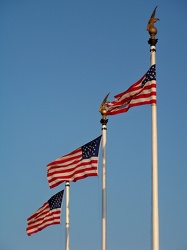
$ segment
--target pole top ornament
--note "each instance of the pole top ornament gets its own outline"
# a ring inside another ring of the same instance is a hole
[[[107,113],[106,115],[107,112],[105,106],[106,102],[107,104],[107,99],[110,93],[109,92],[103,100],[100,106],[99,111],[101,114],[104,120],[105,119],[106,121],[106,117]]]
[[[161,19],[155,17],[157,6],[156,6],[148,22],[146,30],[149,32],[151,39],[155,39],[155,35],[157,34],[157,29],[154,25],[155,22]]]

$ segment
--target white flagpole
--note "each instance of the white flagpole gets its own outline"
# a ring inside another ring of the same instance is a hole
[[[102,116],[102,118],[100,121],[102,125],[102,250],[106,250],[107,248],[107,205],[106,186],[106,136],[107,126],[108,119],[106,119],[106,112],[105,105],[107,98],[109,94],[108,94],[103,101],[100,107],[100,111]]]
[[[69,193],[70,185],[69,181],[66,181],[65,187],[66,191],[66,242],[65,249],[68,250],[70,249],[70,245],[69,242],[70,244],[69,229],[69,223],[70,225],[69,220]]]
[[[158,152],[157,147],[158,149],[157,142],[157,108],[156,104],[152,104],[152,250],[159,250],[159,216],[158,195]],[[157,34],[157,30],[154,26],[154,23],[158,20],[160,19],[156,18],[155,19],[156,8],[155,8],[148,23],[147,29],[150,35],[150,38],[148,42],[150,45],[150,62],[151,66],[155,64],[156,64],[156,44],[158,40],[159,39],[155,39],[155,35]]]

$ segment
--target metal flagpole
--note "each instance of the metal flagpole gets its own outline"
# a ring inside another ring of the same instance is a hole
[[[69,237],[70,239],[69,234],[69,223],[70,225],[69,220],[69,193],[70,185],[69,181],[66,181],[65,187],[66,191],[66,242],[65,249],[68,250],[70,249],[69,242],[70,240]]]
[[[152,104],[152,250],[159,250],[159,216],[158,197],[158,162],[157,141],[157,108],[156,104]],[[150,35],[150,40],[149,38],[148,42],[150,45],[150,62],[151,66],[155,64],[156,64],[156,44],[158,40],[159,39],[155,39],[155,35],[157,34],[157,30],[154,26],[154,23],[158,20],[160,19],[156,18],[155,19],[156,7],[153,12],[147,26],[147,31],[148,31]]]
[[[107,100],[108,94],[103,101],[100,107],[100,110],[99,110],[102,116],[102,118],[100,121],[102,125],[102,250],[106,250],[107,248],[107,230],[106,226],[107,220],[107,208],[106,210],[107,205],[106,188],[106,136],[107,124],[108,120],[106,117],[106,113],[105,104]]]

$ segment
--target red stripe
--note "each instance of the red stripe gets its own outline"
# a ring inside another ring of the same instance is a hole
[[[43,227],[37,228],[33,231],[31,232],[26,233],[29,235],[27,236],[29,236],[40,231],[49,226],[57,224],[60,224],[60,222],[53,222],[52,224],[41,226]],[[28,228],[27,230],[29,230]]]
[[[48,171],[47,176],[49,177],[55,174],[61,173],[65,173],[63,174],[74,171],[78,168],[82,166],[87,166],[87,165],[89,166],[95,164],[99,163],[98,162],[98,160],[96,159],[91,159],[91,161],[87,162],[83,160],[84,161],[79,162],[81,161],[77,161],[77,165],[76,165],[72,167],[71,166],[71,165],[66,168],[64,168],[68,166],[52,166],[54,167],[49,170]]]
[[[83,179],[87,177],[98,176],[98,174],[94,173],[88,173],[90,174],[86,174],[83,176],[79,176],[75,178],[74,179],[72,182],[76,182],[78,180]],[[53,188],[57,186],[66,180],[61,181],[59,180],[55,180],[58,182],[54,182],[56,183],[50,185],[50,188]]]
[[[28,224],[28,226],[26,230],[28,235],[30,235],[39,231],[40,231],[46,227],[54,224],[60,224],[60,215],[61,211],[60,210],[56,211],[55,212],[55,208],[54,210],[50,210],[49,214],[44,217],[44,218],[42,217],[38,218],[38,219],[33,221],[32,223]],[[50,224],[45,224],[45,223],[49,223]]]
[[[82,157],[82,152],[81,148],[78,149],[69,154],[57,159],[54,161],[48,164],[48,165],[46,166],[52,168],[50,167],[54,166],[58,164],[61,164],[72,161],[78,159],[80,159],[81,155]],[[74,156],[76,152],[76,154],[79,153],[81,154]],[[67,157],[68,156],[70,157]]]
[[[59,175],[61,174],[61,176],[55,176],[54,177],[50,179],[50,183],[51,183],[57,179],[65,181],[68,179],[74,178],[73,177],[74,175],[79,174],[85,174],[85,172],[92,171],[90,172],[95,171],[97,171],[97,167],[89,167],[87,168],[82,170],[82,169],[74,171],[73,173],[65,176],[62,175],[65,173],[61,172],[58,172]],[[57,174],[56,172],[55,175]]]

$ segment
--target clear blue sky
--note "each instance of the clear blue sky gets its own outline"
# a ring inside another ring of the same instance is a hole
[[[157,88],[159,195],[160,235],[160,250],[187,250],[187,242],[187,127],[186,97],[187,87],[186,77],[187,65],[186,61],[187,55],[187,0],[146,1],[98,0],[93,1],[87,0],[73,1],[57,0],[53,1],[47,0],[0,0],[0,112],[1,116],[0,129],[0,147],[1,171],[0,192],[1,196],[0,227],[0,250],[60,250],[65,248],[65,199],[62,208],[61,225],[51,226],[36,234],[28,237],[26,233],[27,218],[31,215],[53,195],[64,188],[64,184],[50,190],[46,176],[46,165],[56,158],[68,153],[100,135],[101,130],[99,106],[106,94],[110,92],[109,100],[112,101],[114,95],[124,91],[147,71],[150,65],[150,55],[148,42],[149,36],[146,30],[147,22],[155,6],[158,5],[156,17],[161,18],[156,24],[158,31],[157,56]],[[127,113],[109,117],[107,136],[107,236],[108,250],[151,250],[151,107],[146,105],[130,109]],[[101,250],[101,150],[100,152],[99,177],[91,177],[71,184],[70,195],[70,250]]]

